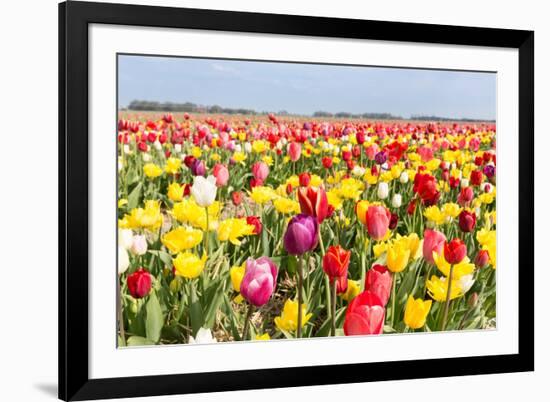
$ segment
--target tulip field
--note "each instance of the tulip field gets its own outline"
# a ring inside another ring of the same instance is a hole
[[[279,340],[299,338],[496,329],[496,129],[493,123],[363,120],[262,114],[246,115],[120,111],[118,126],[118,299],[118,346]]]

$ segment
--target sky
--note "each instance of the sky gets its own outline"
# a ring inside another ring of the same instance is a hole
[[[413,115],[433,115],[441,117],[492,120],[496,118],[496,73],[409,69],[380,67],[241,61],[217,59],[200,59],[173,57],[119,55],[119,107],[125,107],[133,100],[140,100],[181,103],[190,102],[202,105],[218,105],[224,107],[253,109],[257,111],[276,111],[284,110],[294,114],[310,115],[316,111],[360,113],[389,113],[407,118]]]

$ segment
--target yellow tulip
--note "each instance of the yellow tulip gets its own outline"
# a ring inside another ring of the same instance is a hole
[[[297,331],[298,309],[298,303],[296,300],[292,300],[288,299],[285,303],[281,315],[274,319],[275,324],[280,330],[289,331]],[[313,314],[307,312],[307,306],[304,304],[302,304],[302,313],[301,311],[302,319],[302,329],[307,323]]]
[[[352,300],[360,293],[360,288],[359,281],[348,279],[347,286],[348,284],[347,289],[345,293],[341,294],[342,299],[348,301],[348,302]]]
[[[235,266],[231,267],[230,271],[230,275],[231,281],[233,288],[236,292],[240,292],[240,286],[245,273],[245,268],[246,262],[239,266]]]
[[[241,244],[239,238],[248,235],[253,235],[255,228],[253,225],[248,225],[245,219],[234,218],[230,218],[225,220],[221,222],[218,228],[217,234],[220,241],[229,241],[236,246]]]
[[[168,189],[167,194],[169,199],[173,201],[180,201],[183,199],[184,191],[184,187],[179,184],[175,182],[172,182],[168,187]]]
[[[260,340],[264,341],[269,340],[271,339],[268,333],[265,333],[261,335],[256,335],[254,340]]]
[[[162,225],[163,219],[160,209],[160,201],[149,200],[145,202],[145,208],[135,208],[130,211],[130,214],[126,214],[119,222],[119,226],[122,228],[135,229],[143,228],[155,231]]]
[[[162,238],[162,243],[168,248],[170,252],[174,254],[178,253],[183,250],[189,249],[194,247],[201,243],[203,239],[203,234],[201,230],[197,230],[189,227],[181,227],[181,226],[163,235]]]
[[[441,212],[438,206],[432,205],[434,206],[427,207],[424,211],[424,215],[428,220],[432,222],[436,225],[441,225],[446,222],[445,221],[446,215],[442,212]]]
[[[426,318],[430,310],[432,304],[431,300],[424,301],[420,298],[415,300],[413,296],[409,296],[406,305],[405,310],[404,321],[407,326],[413,329],[417,329],[423,327],[425,324]]]
[[[355,208],[357,217],[360,222],[364,225],[368,224],[367,223],[366,216],[370,203],[369,202],[365,200],[360,200],[362,201],[358,201]]]
[[[433,275],[430,280],[426,280],[426,285],[429,295],[435,300],[439,302],[444,302],[446,301],[448,282],[448,277],[438,277]],[[458,280],[452,280],[451,285],[451,289],[450,300],[452,300],[461,296],[462,296],[462,288]]]
[[[256,203],[261,205],[277,198],[277,194],[271,187],[261,186],[257,186],[252,189],[250,195],[251,199]]]
[[[145,175],[150,178],[155,178],[161,175],[163,171],[160,167],[153,163],[148,163],[143,166],[143,170]]]
[[[409,261],[410,253],[410,249],[402,242],[395,242],[394,244],[388,247],[387,254],[387,266],[389,270],[395,273],[403,271],[407,265]]]
[[[176,275],[178,275],[188,279],[192,279],[196,278],[200,275],[204,268],[207,257],[205,254],[201,258],[189,252],[185,252],[183,253],[179,253],[175,259],[173,259],[173,264],[176,271]]]
[[[273,202],[275,209],[279,212],[285,214],[289,214],[291,213],[295,214],[300,213],[300,207],[299,203],[291,199],[285,198],[286,197],[282,197],[277,199]]]
[[[175,157],[170,157],[166,162],[165,169],[167,173],[171,174],[175,174],[179,172],[181,165],[181,159],[173,158]]]

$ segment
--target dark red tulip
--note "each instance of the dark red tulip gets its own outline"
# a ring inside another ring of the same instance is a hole
[[[462,210],[459,216],[459,225],[460,229],[464,232],[471,232],[475,229],[476,223],[476,216],[475,212],[471,212],[466,210]]]

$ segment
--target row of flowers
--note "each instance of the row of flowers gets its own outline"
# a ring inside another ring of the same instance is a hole
[[[119,300],[119,345],[162,344],[305,337],[490,328],[496,325],[496,182],[495,127],[487,125],[469,126],[430,124],[287,120],[281,121],[275,116],[260,117],[180,116],[164,115],[156,121],[139,116],[119,120],[118,243]]]

